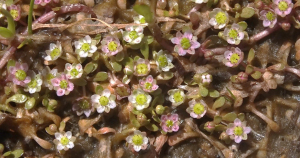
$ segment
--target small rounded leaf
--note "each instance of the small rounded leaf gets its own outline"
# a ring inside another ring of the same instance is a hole
[[[242,12],[240,16],[243,18],[251,18],[255,13],[255,9],[251,7],[245,7],[242,11]]]
[[[107,80],[108,76],[107,72],[98,72],[94,78],[93,81],[97,81],[95,82],[99,81],[103,81]]]
[[[23,103],[27,100],[27,96],[22,94],[16,94],[14,95],[8,99],[6,100],[6,104],[10,102],[21,103]]]
[[[34,108],[36,100],[34,99],[36,98],[31,97],[33,98],[28,99],[25,104],[25,109],[29,110],[33,108]]]

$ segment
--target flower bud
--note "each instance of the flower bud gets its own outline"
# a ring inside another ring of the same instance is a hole
[[[239,74],[238,72],[237,78],[239,82],[243,83],[247,81],[248,79],[248,74],[244,72],[240,72]]]
[[[165,109],[166,108],[161,105],[157,105],[155,110],[157,114],[162,115],[164,113]]]
[[[230,139],[228,133],[227,135],[225,131],[221,133],[219,139],[225,141]]]
[[[213,122],[206,122],[204,126],[204,129],[209,132],[210,132],[214,131],[215,127],[215,123]]]

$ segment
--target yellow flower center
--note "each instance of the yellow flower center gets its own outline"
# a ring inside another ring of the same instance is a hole
[[[235,39],[238,37],[238,33],[237,30],[233,29],[231,29],[228,34],[230,38]]]
[[[233,53],[230,58],[230,62],[233,64],[237,64],[238,60],[239,62],[240,57],[237,53]]]
[[[158,57],[158,60],[159,66],[164,67],[166,67],[168,65],[168,61],[166,56],[162,55]]]
[[[148,70],[148,68],[147,64],[143,63],[141,63],[137,65],[136,68],[137,73],[141,75],[147,74]]]
[[[220,12],[217,13],[215,17],[217,23],[220,24],[225,24],[227,20],[227,17],[225,13],[220,11]]]
[[[72,77],[76,77],[79,73],[77,69],[73,68],[70,72],[70,73]]]
[[[68,84],[69,83],[65,80],[60,81],[60,85],[59,83],[60,88],[65,89],[67,88]]]
[[[132,39],[134,39],[138,38],[138,33],[136,31],[132,31],[129,33],[129,37]]]
[[[117,50],[117,46],[118,46],[116,42],[112,41],[108,43],[108,49],[111,51],[116,51]]]
[[[103,106],[104,106],[108,105],[109,101],[109,99],[107,97],[103,96],[101,96],[99,100],[100,104]]]
[[[68,145],[69,141],[69,139],[67,137],[63,136],[60,141],[61,144],[65,146],[66,145]]]
[[[54,48],[50,53],[50,57],[53,59],[59,56],[60,52],[61,51],[57,48]]]
[[[140,105],[145,105],[147,101],[147,96],[144,94],[138,94],[136,97],[136,103]]]
[[[190,48],[191,46],[190,40],[187,38],[182,38],[181,41],[181,45],[184,50],[185,48],[185,50]]]
[[[26,80],[25,79],[27,76],[26,72],[22,70],[17,70],[15,74],[16,78],[20,81]]]
[[[17,10],[13,9],[11,10],[10,11],[11,16],[15,19],[19,16],[19,12]]]
[[[90,50],[90,45],[88,43],[84,43],[83,45],[82,43],[81,50],[84,50],[82,51],[86,52]]]
[[[266,17],[269,21],[273,21],[275,18],[275,16],[273,12],[269,11],[268,11],[266,15]]]
[[[37,85],[37,80],[36,79],[32,79],[28,84],[28,87],[33,88],[35,88]]]
[[[278,5],[279,10],[284,11],[286,11],[288,8],[288,3],[285,1],[280,1]]]
[[[174,124],[175,123],[171,120],[167,120],[166,123],[167,128],[168,127],[172,127]]]
[[[180,92],[181,91],[178,91],[173,94],[174,100],[176,103],[181,102],[183,101],[183,97]]]
[[[234,134],[237,136],[241,136],[243,133],[243,128],[239,126],[238,126],[234,128]]]
[[[132,137],[132,141],[134,145],[138,145],[139,146],[143,144],[143,136],[138,134],[137,134]]]
[[[193,108],[193,112],[198,115],[203,113],[205,110],[204,106],[202,104],[198,103],[196,104],[195,104]]]

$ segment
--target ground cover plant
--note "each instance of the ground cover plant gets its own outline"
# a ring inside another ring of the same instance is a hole
[[[0,151],[1,157],[79,157],[96,157],[111,158],[143,157],[155,158],[197,157],[252,158],[276,157],[289,158],[300,157],[300,81],[300,39],[300,2],[288,0],[120,0],[8,0],[0,2]]]

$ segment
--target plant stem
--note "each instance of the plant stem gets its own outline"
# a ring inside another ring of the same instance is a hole
[[[33,15],[32,11],[33,13],[34,0],[31,0],[30,2],[30,6],[28,16],[28,35],[31,35],[32,33],[32,13]]]

